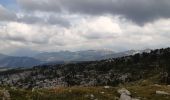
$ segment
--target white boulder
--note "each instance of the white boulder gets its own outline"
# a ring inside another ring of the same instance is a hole
[[[170,95],[170,93],[168,93],[164,91],[156,91],[156,94],[163,95]]]
[[[122,93],[119,100],[132,100],[132,98],[128,95],[124,93]]]
[[[104,86],[105,89],[109,89],[111,87],[109,86]]]
[[[118,92],[120,94],[125,94],[130,96],[131,95],[130,91],[126,90],[128,89],[123,88],[121,89],[119,89]]]
[[[121,95],[120,96],[119,100],[139,100],[141,99],[132,98],[131,96],[131,92],[124,88],[121,89],[120,88],[117,92]]]

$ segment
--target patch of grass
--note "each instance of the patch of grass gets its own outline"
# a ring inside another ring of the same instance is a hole
[[[117,93],[116,88],[112,87],[108,88],[110,89],[106,89],[103,87],[69,87],[65,88],[63,87],[59,87],[61,88],[47,89],[38,89],[32,92],[31,90],[17,89],[15,90],[8,88],[9,89],[5,88],[9,91],[11,99],[12,100],[92,100],[90,99],[96,100],[94,99],[101,100],[115,100],[115,97],[120,96]],[[1,95],[1,91],[0,93],[0,97],[3,97]],[[1,98],[0,99],[1,100]]]
[[[120,96],[117,92],[118,89],[124,87],[128,89],[132,94],[132,97],[136,98],[140,98],[140,100],[170,100],[170,96],[164,95],[160,95],[156,94],[156,91],[164,91],[170,93],[170,87],[168,86],[162,85],[158,85],[150,84],[150,82],[145,82],[148,83],[144,85],[138,84],[130,84],[122,86],[116,87],[111,87],[108,89],[103,88],[105,87],[68,87],[64,87],[49,89],[38,89],[32,92],[31,90],[27,90],[19,89],[16,90],[8,89],[11,96],[11,100],[96,100],[94,99],[101,100],[115,100]],[[2,93],[0,91],[0,98],[2,95]],[[0,99],[1,100],[1,98]]]
[[[116,91],[117,90],[113,88],[107,89],[102,88],[104,87],[72,87],[68,88],[59,88],[47,90],[49,91],[45,93],[46,95],[47,96],[42,95],[44,96],[43,98],[39,98],[39,99],[44,100],[48,99],[49,100],[49,99],[52,100],[88,100],[92,99],[105,100],[114,100],[115,96],[117,95]],[[40,97],[42,97],[41,95]],[[51,97],[53,98],[50,98]]]
[[[170,87],[164,86],[158,86],[151,85],[147,86],[131,86],[126,88],[130,91],[131,91],[133,97],[139,98],[138,97],[142,99],[140,100],[170,100],[170,96],[164,95],[156,94],[156,91],[164,91],[170,93]]]

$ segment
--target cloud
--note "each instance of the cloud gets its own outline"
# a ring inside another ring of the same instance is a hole
[[[43,27],[40,28],[40,26],[34,26],[21,23],[13,22],[9,23],[7,23],[7,25],[2,27],[0,31],[1,36],[0,37],[3,40],[8,40],[13,41],[20,42],[24,44],[25,43],[29,43],[42,44],[46,43],[48,40],[48,35],[50,35],[50,33],[46,34],[41,33],[42,31],[45,32],[48,30],[47,28]]]
[[[46,25],[44,24],[49,25],[47,24],[52,25],[57,25],[63,27],[70,27],[70,25],[69,18],[67,18],[53,14],[52,16],[51,14],[47,15],[43,13],[41,13],[41,16],[36,16],[38,15],[33,13],[31,14],[23,14],[23,12],[21,16],[21,14],[18,14],[17,22],[19,22],[29,24],[42,24]]]
[[[112,49],[117,51],[131,49],[155,48],[164,47],[170,46],[170,34],[169,36],[170,30],[169,25],[170,21],[169,14],[170,8],[170,4],[168,0],[139,0],[75,0],[17,0],[18,4],[22,7],[18,7],[19,9],[14,12],[9,11],[6,7],[0,6],[0,45],[2,45],[0,48],[0,52],[11,52],[15,50],[25,49],[29,48],[38,51],[45,51],[68,50],[73,50],[96,49],[107,48]]]
[[[11,12],[7,9],[5,8],[1,5],[0,6],[0,21],[11,21],[16,20],[17,17],[16,17],[15,13]]]
[[[69,27],[62,27],[50,24],[29,24],[17,22],[9,22],[4,25],[0,25],[0,39],[2,43],[2,44],[5,43],[4,44],[3,48],[0,48],[3,51],[7,51],[20,48],[32,48],[37,51],[45,51],[68,50],[73,50],[94,49],[109,48],[117,51],[122,50],[132,49],[155,48],[167,46],[170,44],[169,37],[170,39],[170,35],[168,34],[170,31],[169,27],[170,19],[164,19],[155,21],[157,22],[146,24],[143,26],[139,26],[135,24],[126,21],[122,23],[122,20],[118,20],[117,18],[109,16],[101,16],[99,17],[81,17],[81,18],[74,21],[72,21],[72,25]]]
[[[68,21],[69,20],[63,17],[49,16],[47,19],[47,24],[49,24],[56,25],[56,24],[60,26],[69,27],[70,27],[70,24],[72,24]]]
[[[56,12],[60,12],[61,8],[60,10],[60,2],[59,2],[55,0],[49,0],[51,1],[47,0],[16,0],[19,5],[22,5],[20,6],[27,10],[32,12],[33,11],[43,11],[52,12],[50,11]]]
[[[78,46],[85,44],[90,41],[92,42],[96,41],[96,42],[102,39],[111,39],[119,35],[120,29],[118,24],[114,23],[112,19],[111,18],[103,17],[96,17],[94,18],[88,18],[76,19],[78,20],[72,22],[72,26],[68,27],[61,27],[56,25],[50,24],[41,24],[43,25],[37,24],[30,24],[18,22],[11,22],[1,26],[0,29],[0,35],[1,33],[0,39],[20,44],[21,48],[23,46],[33,47],[39,49],[37,50],[44,49],[52,49],[56,48],[65,49],[65,48],[74,49],[78,48]],[[31,45],[35,45],[38,47],[33,46]],[[109,25],[108,27],[106,26]]]
[[[36,12],[25,12],[20,9],[21,11],[10,11],[10,8],[8,9],[3,6],[0,3],[0,21],[13,22],[17,22],[29,24],[48,24],[57,25],[63,27],[69,27],[70,25],[69,18],[66,18],[63,14],[59,15],[61,14],[50,13]],[[28,2],[32,2],[30,1],[25,1]],[[33,1],[35,0],[31,0]]]
[[[43,23],[45,22],[44,19],[37,16],[31,15],[23,15],[23,16],[18,18],[17,21],[20,22],[30,24]]]
[[[64,10],[69,12],[72,13],[78,13],[98,16],[99,15],[107,14],[111,14],[114,16],[118,15],[128,19],[140,25],[142,25],[149,22],[155,21],[156,19],[163,18],[170,18],[170,1],[168,0],[124,0],[17,0],[20,5],[27,10],[31,10],[31,11],[35,10],[44,11],[48,11],[57,12],[57,13]]]
[[[99,16],[101,17],[96,17],[92,18],[92,17],[85,19],[81,21],[79,21],[79,23],[74,26],[75,34],[76,32],[80,34],[77,34],[87,39],[95,39],[93,40],[100,39],[105,39],[112,38],[110,39],[117,37],[121,34],[121,30],[119,25],[115,22],[114,23],[115,19],[114,18],[112,19],[109,17]]]

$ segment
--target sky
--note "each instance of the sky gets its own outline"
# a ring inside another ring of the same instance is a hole
[[[47,52],[53,52],[63,50],[77,51],[81,50],[96,49],[109,49],[115,51],[123,51],[132,49],[161,48],[170,47],[170,0],[0,0],[0,53],[8,54],[19,51],[26,52],[26,51]]]

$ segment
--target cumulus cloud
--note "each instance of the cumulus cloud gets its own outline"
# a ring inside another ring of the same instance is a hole
[[[170,30],[169,26],[170,20],[170,4],[169,0],[129,0],[17,0],[19,9],[13,12],[2,6],[0,6],[0,45],[2,45],[0,48],[0,52],[12,52],[12,50],[25,49],[32,49],[38,51],[45,51],[68,50],[100,49],[105,48],[112,49],[116,51],[131,49],[156,48],[169,46],[170,42],[169,37]]]
[[[75,32],[79,32],[79,34],[83,37],[87,38],[88,39],[95,39],[93,40],[100,39],[115,38],[121,34],[121,30],[119,25],[110,18],[108,17],[101,16],[101,17],[88,18],[84,20],[80,21],[79,22],[79,23],[74,26],[75,30],[74,28]]]
[[[22,47],[32,48],[36,50],[41,51],[46,50],[44,51],[67,50],[72,50],[104,48],[108,48],[116,50],[126,49],[130,49],[134,48],[135,49],[150,48],[161,47],[166,45],[167,47],[170,42],[169,40],[170,36],[167,32],[170,32],[169,26],[170,20],[159,20],[153,23],[147,24],[144,26],[138,26],[132,23],[128,22],[126,22],[122,23],[122,21],[112,17],[108,16],[99,16],[101,17],[97,17],[83,18],[78,20],[78,24],[76,20],[71,27],[63,28],[60,27],[55,25],[39,25],[37,24],[33,25],[16,22],[7,23],[6,26],[4,26],[0,28],[1,40],[4,40],[9,42],[10,44],[7,45],[13,45],[10,47]]]
[[[19,41],[17,42],[25,43],[29,42],[41,44],[42,43],[46,43],[48,40],[48,35],[50,35],[50,33],[46,34],[41,33],[42,31],[45,32],[51,32],[46,30],[48,30],[48,29],[44,27],[39,28],[41,27],[39,26],[33,26],[21,23],[13,22],[9,23],[8,22],[6,26],[3,26],[3,29],[2,27],[0,31],[1,35],[0,38],[4,40]]]
[[[28,10],[34,10],[47,11],[58,12],[64,10],[65,10],[72,13],[78,13],[92,15],[97,15],[106,14],[119,15],[128,19],[140,25],[142,25],[148,22],[154,21],[155,20],[159,18],[170,18],[170,1],[168,0],[124,0],[17,0],[20,5],[24,8]]]
[[[35,44],[38,48],[38,46],[43,46],[40,48],[45,48],[52,49],[57,47],[61,49],[64,49],[68,47],[71,49],[72,48],[77,48],[81,45],[86,44],[86,46],[89,41],[96,43],[94,42],[100,41],[103,39],[112,39],[118,36],[121,32],[121,31],[118,24],[114,23],[112,19],[107,17],[97,17],[93,18],[82,18],[81,20],[79,19],[74,22],[72,22],[72,26],[68,27],[61,27],[57,25],[49,24],[45,25],[33,24],[26,24],[18,22],[14,22],[6,23],[6,25],[1,26],[0,29],[0,34],[1,34],[0,38],[1,40],[5,40],[12,41],[20,43],[24,45],[31,45]],[[77,22],[78,20],[78,24]],[[108,28],[107,26],[108,24]]]

